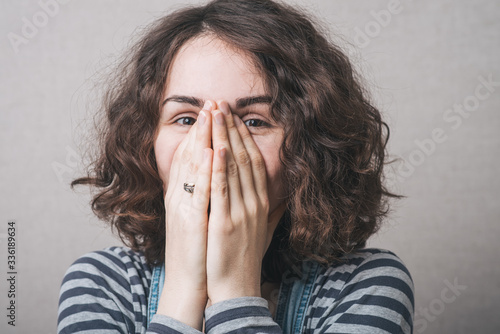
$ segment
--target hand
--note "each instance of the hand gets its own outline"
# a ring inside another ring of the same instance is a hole
[[[208,296],[212,304],[224,300],[244,296],[261,296],[260,285],[262,260],[271,240],[275,229],[284,211],[284,203],[269,217],[269,204],[265,163],[250,133],[239,117],[232,115],[227,102],[218,102],[218,110],[212,111],[212,136],[214,151],[211,186],[211,210],[208,226],[207,271],[207,282]]]
[[[174,155],[168,179],[168,188],[165,195],[166,233],[165,257],[166,275],[163,289],[157,313],[168,315],[193,327],[201,330],[203,314],[208,298],[207,293],[206,260],[208,215],[207,211],[209,203],[212,162],[211,137],[211,104],[216,105],[208,100],[204,108],[199,114],[197,122],[191,128],[188,134],[179,145]],[[183,186],[184,182],[195,182],[195,189],[193,195],[186,192]]]

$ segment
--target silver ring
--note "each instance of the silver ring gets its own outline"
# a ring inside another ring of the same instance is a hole
[[[187,192],[192,194],[194,191],[195,184],[193,183],[184,183],[184,190]]]

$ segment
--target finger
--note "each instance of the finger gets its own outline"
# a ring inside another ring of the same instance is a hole
[[[212,139],[214,148],[221,146],[225,148],[225,166],[226,180],[228,187],[227,191],[230,207],[234,204],[242,202],[240,183],[238,173],[238,167],[234,159],[231,151],[231,147],[226,126],[225,118],[221,110],[218,109],[213,112],[212,133],[213,134]]]
[[[255,198],[256,192],[254,184],[251,161],[248,153],[237,128],[236,129],[235,120],[242,122],[237,115],[233,115],[230,111],[230,108],[227,102],[223,101],[217,102],[219,108],[225,116],[230,145],[231,145],[231,152],[237,165],[241,192],[243,200],[246,202]]]
[[[233,117],[235,125],[239,132],[241,138],[246,150],[250,157],[253,179],[255,190],[260,198],[267,198],[268,195],[267,190],[267,176],[266,171],[265,162],[261,154],[259,149],[255,143],[248,129],[238,116],[234,115]]]
[[[189,167],[189,171],[191,179],[195,182],[198,169],[203,159],[203,150],[206,148],[210,148],[211,144],[211,112],[213,104],[210,100],[207,100],[203,108],[199,113],[195,126],[197,127],[196,132],[195,140],[190,141],[191,149],[193,153],[190,163]]]
[[[228,217],[230,213],[229,210],[229,204],[228,183],[226,175],[226,147],[223,145],[213,146],[217,148],[214,151],[212,165],[212,175],[210,196],[211,200],[211,217],[215,217],[215,215],[220,215],[223,217]]]
[[[179,179],[182,177],[178,174],[185,170],[187,164],[190,159],[190,152],[185,152],[190,145],[191,140],[196,136],[196,126],[192,126],[187,134],[178,146],[174,154],[171,165],[170,171],[169,184],[167,192],[176,186],[179,187]],[[185,180],[181,182],[186,182]]]
[[[195,185],[192,202],[192,207],[202,215],[197,215],[197,217],[202,217],[202,220],[206,221],[209,202],[210,198],[212,169],[212,160],[213,156],[211,148],[203,148],[201,155],[202,155],[197,176],[196,180]]]

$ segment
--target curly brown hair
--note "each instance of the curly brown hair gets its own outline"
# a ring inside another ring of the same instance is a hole
[[[175,54],[187,41],[202,34],[211,34],[231,45],[250,54],[265,80],[267,92],[272,96],[271,117],[285,129],[279,157],[284,169],[287,207],[263,261],[263,279],[278,283],[284,270],[307,259],[327,265],[339,259],[342,255],[365,246],[366,240],[378,229],[381,220],[388,212],[387,198],[394,197],[383,185],[383,167],[389,131],[379,112],[370,102],[349,60],[339,47],[327,39],[305,14],[286,5],[269,0],[216,0],[202,6],[184,8],[159,19],[133,47],[130,60],[121,66],[118,77],[108,91],[103,105],[107,118],[101,132],[101,151],[90,167],[89,175],[74,180],[70,186],[82,184],[94,186],[97,191],[92,201],[92,209],[99,218],[109,222],[126,244],[135,250],[142,251],[150,265],[164,262],[165,222],[162,182],[158,173],[153,146],[158,126],[162,94],[165,88],[166,77]]]

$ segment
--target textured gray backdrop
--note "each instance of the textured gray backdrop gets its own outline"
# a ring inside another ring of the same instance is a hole
[[[380,233],[372,238],[370,245],[390,249],[403,259],[412,273],[416,288],[415,333],[500,333],[500,261],[498,241],[500,229],[499,169],[500,161],[500,3],[496,1],[441,0],[313,1],[289,0],[316,15],[332,32],[349,53],[357,68],[363,72],[377,104],[383,110],[392,130],[390,154],[401,159],[388,172],[388,180],[394,189],[408,197],[393,206],[393,213]],[[67,267],[82,253],[121,243],[90,212],[86,191],[72,192],[68,182],[82,170],[80,144],[91,122],[87,121],[94,110],[101,74],[124,50],[131,37],[156,17],[189,1],[23,1],[0,1],[0,139],[0,175],[1,185],[0,218],[0,333],[55,333],[59,284]],[[7,325],[7,222],[13,219],[17,224],[17,271],[16,328]]]

